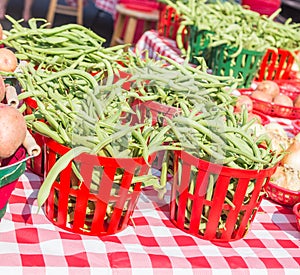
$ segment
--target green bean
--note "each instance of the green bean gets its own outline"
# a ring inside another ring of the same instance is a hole
[[[51,138],[61,144],[63,144],[64,141],[63,140],[56,131],[50,129],[50,128],[46,123],[39,121],[35,121],[30,124],[32,124],[32,128],[36,131],[42,134],[43,135],[47,136]]]
[[[80,155],[84,153],[90,153],[90,149],[86,147],[81,146],[72,149],[65,154],[60,157],[55,163],[52,168],[49,172],[47,176],[44,180],[42,185],[39,190],[37,198],[38,204],[38,210],[40,209],[43,204],[44,204],[50,193],[51,188],[53,184],[60,172],[64,170],[70,163],[73,159]]]
[[[256,144],[256,143],[253,142],[253,138],[246,133],[246,132],[239,130],[241,129],[235,128],[226,127],[224,130],[227,134],[229,132],[240,135],[242,137],[249,143],[253,150],[254,156],[259,157],[260,157],[260,153],[259,149]]]

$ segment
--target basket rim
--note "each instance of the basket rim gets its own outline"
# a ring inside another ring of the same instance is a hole
[[[293,212],[299,220],[300,218],[300,202],[296,203],[293,207]]]
[[[136,162],[138,162],[142,164],[146,164],[145,160],[144,160],[143,156],[137,157],[123,158],[119,158],[102,156],[92,155],[87,153],[83,153],[80,155],[85,156],[93,156],[100,160],[104,160],[103,161],[107,160],[112,159],[116,161],[121,161],[132,160]],[[56,141],[48,137],[47,136],[45,142],[46,146],[53,148],[55,146],[59,151],[58,153],[64,154],[65,153],[72,149],[73,148],[71,148],[59,143]],[[153,154],[149,156],[152,159],[154,159],[156,154],[157,153],[153,153]]]
[[[272,175],[274,170],[276,169],[278,164],[274,165],[273,167],[269,167],[264,169],[256,170],[249,170],[241,168],[234,168],[211,162],[199,158],[183,150],[177,150],[173,153],[179,157],[181,156],[182,154],[185,159],[185,161],[191,165],[195,166],[199,168],[200,164],[203,163],[208,172],[209,171],[208,167],[213,168],[210,170],[217,169],[221,172],[221,169],[223,174],[234,175],[236,175],[232,173],[237,173],[237,174],[240,178],[247,177],[245,178],[254,177],[258,177],[256,176],[265,177],[270,176]],[[244,173],[242,177],[240,173]]]
[[[269,186],[273,187],[271,188],[279,189],[277,190],[284,192],[282,193],[290,194],[295,196],[299,196],[300,199],[300,191],[296,191],[282,187],[276,184],[272,181],[270,179],[269,184]]]

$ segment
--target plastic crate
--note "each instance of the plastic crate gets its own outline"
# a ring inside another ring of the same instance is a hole
[[[152,126],[158,123],[161,125],[166,125],[165,117],[171,118],[177,114],[181,113],[181,109],[154,101],[142,101],[139,99],[134,99],[130,104],[132,108],[135,113],[126,119],[131,119],[131,125],[133,125],[139,123],[144,123],[146,119],[151,119]]]
[[[211,50],[212,52],[208,64],[211,69],[213,74],[223,76],[232,76],[236,78],[243,76],[243,82],[239,86],[239,88],[245,88],[250,87],[256,75],[260,68],[260,64],[262,59],[264,55],[264,52],[252,51],[243,49],[240,54],[233,58],[229,56],[238,50],[235,48],[231,48],[225,45],[221,45],[223,46],[216,47]]]
[[[26,163],[22,160],[24,160],[26,156],[26,152],[25,148],[21,146],[17,150],[14,155],[9,158],[2,160],[0,171],[0,220],[5,214],[6,210],[8,201],[11,194],[12,193],[19,178],[26,170]]]
[[[40,147],[41,148],[41,152],[37,157],[33,158],[27,160],[27,168],[39,176],[42,177],[44,176],[45,154],[45,149],[44,149],[46,137],[36,132],[34,132],[30,130],[31,135],[32,135],[36,142]],[[32,114],[37,107],[38,107],[36,101],[31,98],[27,98],[23,100],[26,105],[26,109],[25,114],[27,115]]]
[[[180,25],[180,17],[179,15],[173,7],[170,6],[166,6],[161,10],[157,29],[159,35],[165,37],[175,40],[176,40],[177,32]]]
[[[181,109],[154,101],[146,101],[144,102],[136,98],[131,104],[133,110],[134,110],[135,114],[129,115],[131,116],[126,119],[130,119],[131,123],[129,124],[134,125],[139,123],[143,123],[147,119],[151,119],[152,125],[158,124],[163,125],[167,125],[165,117],[171,118],[170,119],[181,112]],[[161,170],[164,157],[167,152],[161,151],[156,154],[156,157],[152,164],[152,168],[159,170]]]
[[[288,96],[293,100],[295,100],[300,94],[300,79],[282,79],[280,80],[275,80],[280,89],[280,92]]]
[[[196,27],[192,26],[188,28],[187,32],[189,47],[190,47],[189,60],[192,64],[197,65],[198,65],[198,61],[197,61],[196,57],[200,56],[204,57],[208,65],[210,66],[212,62],[212,53],[210,48],[208,47],[210,42],[210,36],[214,34],[210,31],[205,30],[201,30],[199,31]]]
[[[264,196],[263,187],[267,185],[271,176],[275,171],[276,167],[259,170],[247,170],[230,168],[199,159],[184,151],[174,151],[174,175],[172,186],[170,208],[170,219],[178,228],[190,234],[206,240],[214,241],[227,242],[237,240],[243,238],[249,229],[249,227],[254,218]],[[211,177],[215,177],[215,181],[210,181]],[[232,203],[228,203],[226,197],[230,199]],[[222,218],[223,223],[219,223]],[[232,191],[234,195],[230,192],[228,190]]]
[[[256,81],[268,80],[272,80],[289,79],[294,61],[294,57],[292,53],[290,51],[282,49],[278,49],[276,50],[272,49],[268,49],[262,60]]]
[[[272,182],[271,182],[266,186],[265,190],[267,194],[267,197],[278,203],[283,205],[292,206],[297,203],[300,202],[300,191],[295,191],[284,188],[279,186]]]
[[[70,232],[96,236],[101,236],[114,234],[126,228],[128,225],[140,194],[142,182],[132,183],[133,176],[144,175],[148,173],[149,167],[143,158],[115,158],[103,157],[87,154],[82,154],[72,161],[77,166],[83,180],[81,183],[73,172],[71,163],[61,172],[52,187],[48,198],[45,205],[45,212],[48,219],[55,225]],[[45,171],[47,175],[59,157],[67,153],[70,149],[50,139],[46,141],[46,164]],[[150,156],[149,163],[153,162],[154,156]]]
[[[202,57],[206,60],[207,66],[211,69],[213,74],[221,76],[229,76],[238,77],[243,76],[243,82],[239,86],[240,88],[245,87],[250,87],[260,68],[260,64],[265,52],[252,51],[244,49],[235,57],[231,57],[238,49],[234,47],[230,47],[229,45],[222,45],[215,47],[209,47],[210,41],[213,34],[211,31],[203,30],[199,30],[195,27],[191,27],[189,30],[189,42],[190,50],[189,61],[193,64],[198,65],[197,56]]]

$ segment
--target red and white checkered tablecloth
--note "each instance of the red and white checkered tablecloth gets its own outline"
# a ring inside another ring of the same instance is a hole
[[[176,42],[173,40],[159,35],[157,31],[155,30],[150,30],[145,32],[137,42],[135,46],[135,51],[140,54],[143,55],[145,54],[145,51],[147,51],[150,59],[151,58],[157,60],[161,60],[161,56],[165,56],[174,60],[180,64],[184,62],[184,60],[180,55],[180,51],[177,47]]]
[[[256,274],[289,274],[294,275],[300,272],[300,233],[296,228],[296,220],[291,209],[273,203],[267,200],[263,200],[261,208],[253,222],[250,230],[244,239],[228,243],[214,243],[191,236],[176,228],[168,219],[168,196],[161,202],[153,190],[143,191],[133,216],[135,226],[130,226],[118,234],[99,238],[91,236],[79,235],[64,231],[54,225],[47,219],[42,211],[38,212],[36,197],[41,181],[39,177],[27,171],[20,179],[9,201],[7,211],[0,224],[0,274],[26,275],[39,274],[67,274],[71,275],[102,274],[181,274]]]

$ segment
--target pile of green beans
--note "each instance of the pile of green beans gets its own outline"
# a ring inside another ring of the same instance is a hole
[[[97,77],[101,79],[106,76],[106,72],[116,71],[125,66],[129,65],[131,59],[128,57],[129,53],[124,51],[125,45],[121,45],[105,48],[103,45],[104,39],[86,27],[76,24],[68,24],[61,26],[50,28],[46,28],[47,24],[40,24],[44,19],[31,18],[29,21],[29,27],[24,27],[17,21],[8,15],[7,17],[12,22],[12,27],[9,31],[4,29],[4,34],[5,38],[1,41],[5,46],[14,49],[16,55],[19,60],[29,61],[36,65],[40,65],[50,70],[58,71],[66,68],[79,69],[84,71],[98,73]]]
[[[219,107],[229,105],[234,105],[236,99],[231,96],[231,92],[239,85],[241,79],[234,78],[229,76],[218,76],[208,74],[202,66],[196,68],[185,64],[180,64],[167,57],[161,56],[162,60],[167,62],[169,66],[153,61],[145,62],[143,67],[139,66],[131,66],[128,70],[132,76],[128,79],[132,83],[129,95],[142,101],[155,101],[166,105],[184,109],[193,109],[198,112],[200,112],[203,104],[211,104],[211,106],[218,105]]]
[[[126,158],[143,157],[147,163],[151,155],[161,150],[177,150],[177,144],[167,145],[169,126],[165,127],[153,126],[150,121],[145,120],[143,124],[129,125],[125,120],[128,113],[133,112],[127,102],[128,96],[122,86],[125,80],[121,79],[109,84],[98,85],[94,78],[84,71],[73,69],[67,69],[56,72],[34,68],[32,63],[20,67],[21,71],[14,74],[26,91],[19,94],[20,102],[29,97],[35,100],[38,108],[33,109],[31,114],[25,115],[28,128],[50,138],[72,149],[69,152],[58,159],[46,178],[40,190],[38,200],[40,206],[45,202],[55,179],[65,167],[69,163],[78,155],[85,153],[94,154],[100,156],[119,158]],[[158,178],[149,174],[142,178],[144,185],[150,184],[160,189]],[[80,175],[74,162],[72,166],[76,176],[80,179]],[[25,110],[25,103],[20,107],[20,111]],[[97,179],[93,180],[97,184]]]
[[[37,108],[33,110],[33,114],[25,116],[27,120],[28,126],[34,130],[51,137],[58,142],[72,148],[76,146],[86,145],[93,153],[104,156],[115,157],[119,156],[124,157],[136,157],[143,156],[147,161],[149,156],[148,152],[150,149],[150,154],[154,152],[156,147],[151,148],[152,145],[158,146],[164,142],[164,136],[158,135],[159,129],[152,126],[147,127],[149,123],[145,120],[145,125],[140,124],[131,126],[124,124],[126,113],[132,112],[131,108],[127,102],[128,96],[122,88],[123,80],[119,80],[114,83],[98,85],[94,78],[84,71],[67,69],[57,72],[52,72],[39,70],[35,70],[29,62],[26,66],[21,67],[22,72],[16,74],[17,78],[26,91],[18,95],[20,101],[29,97],[34,99],[37,103]],[[153,144],[149,141],[156,136]]]
[[[226,108],[218,109],[216,107],[213,113],[208,109],[196,114],[194,112],[186,110],[182,115],[170,119],[166,118],[169,126],[171,126],[173,134],[173,140],[177,140],[181,145],[182,149],[201,159],[233,168],[252,170],[260,170],[275,166],[283,155],[272,152],[270,136],[266,135],[261,135],[258,139],[254,136],[251,127],[256,119],[248,120],[248,112],[245,108],[241,113],[236,113],[233,106],[226,106]]]
[[[284,24],[274,21],[280,10],[277,11],[269,17],[265,16],[253,11],[244,8],[240,5],[234,2],[227,1],[223,2],[217,1],[213,3],[203,0],[174,1],[168,0],[159,0],[173,7],[180,15],[182,19],[181,26],[178,31],[177,40],[184,52],[181,39],[181,33],[186,26],[191,27],[196,27],[198,31],[206,31],[207,38],[210,41],[208,47],[214,47],[222,45],[227,45],[233,48],[237,49],[235,55],[236,57],[242,49],[262,52],[269,48],[279,48],[292,51],[299,49],[300,41],[300,25],[292,22],[290,18]]]

